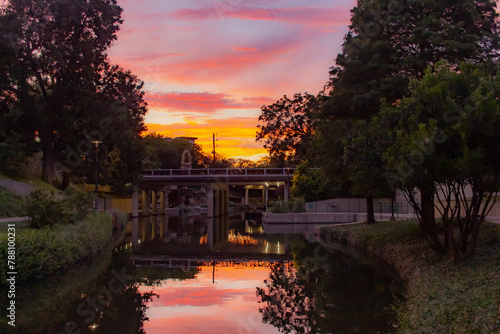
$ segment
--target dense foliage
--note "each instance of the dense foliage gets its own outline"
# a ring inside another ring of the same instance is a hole
[[[52,226],[58,224],[64,225],[70,223],[76,223],[87,218],[93,210],[94,194],[74,189],[69,187],[63,194],[56,196],[48,191],[43,189],[38,189],[32,192],[26,199],[26,211],[30,219],[30,225],[34,228],[42,228],[46,226]]]
[[[76,224],[60,225],[39,230],[33,229],[18,229],[16,235],[16,261],[17,279],[21,280],[46,276],[56,271],[64,269],[85,259],[92,258],[111,241],[112,225],[109,215],[105,214],[98,214]],[[1,267],[0,281],[5,282],[5,275],[7,271],[7,234],[1,234],[0,239],[0,262]]]
[[[492,72],[497,64],[500,51],[498,17],[494,1],[413,1],[398,2],[382,0],[357,1],[357,6],[352,10],[351,25],[344,41],[342,52],[336,59],[336,66],[331,68],[330,93],[318,114],[319,121],[315,122],[317,135],[315,141],[317,161],[330,177],[350,178],[355,184],[354,193],[360,195],[360,189],[369,200],[375,192],[386,191],[387,187],[382,175],[383,165],[377,153],[381,152],[377,141],[369,142],[363,149],[359,144],[372,129],[362,125],[379,113],[382,100],[391,105],[409,94],[408,86],[411,79],[422,79],[428,65],[434,72],[437,62],[447,60],[455,70],[463,60],[482,64]],[[356,136],[358,143],[350,143]],[[386,140],[379,135],[380,140]],[[367,177],[372,172],[373,177]],[[433,205],[423,201],[428,206]]]
[[[114,186],[136,181],[140,170],[141,152],[140,133],[145,129],[143,119],[147,110],[141,81],[130,72],[109,62],[107,51],[112,44],[121,23],[121,9],[114,0],[69,1],[45,0],[11,0],[0,10],[0,65],[3,69],[0,86],[0,142],[4,145],[16,145],[22,154],[15,151],[4,151],[8,163],[7,171],[15,170],[16,164],[23,156],[38,151],[43,152],[42,177],[50,183],[54,179],[56,163],[60,163],[77,173],[94,165],[82,162],[85,156],[93,163],[98,159],[104,182]],[[94,140],[102,142],[97,151],[93,144]]]
[[[410,96],[403,99],[395,106],[387,106],[381,116],[392,123],[390,134],[391,141],[384,154],[388,170],[387,177],[391,185],[400,187],[419,216],[419,222],[431,246],[438,251],[451,251],[456,258],[474,254],[479,230],[495,200],[496,192],[500,186],[500,160],[497,153],[500,149],[500,76],[493,77],[483,70],[469,64],[462,64],[458,71],[453,71],[448,63],[437,63],[435,67],[435,73],[429,68],[422,80],[412,82]],[[418,204],[419,200],[427,195],[434,205],[427,212],[425,207]],[[442,232],[438,227],[434,217],[436,211],[444,226]],[[416,191],[420,191],[420,199]]]
[[[295,94],[292,100],[286,96],[286,95],[272,105],[263,106],[258,121],[264,123],[258,125],[259,130],[256,135],[256,141],[264,141],[264,147],[268,149],[271,159],[278,162],[282,167],[286,162],[299,163],[306,159],[307,150],[309,149],[313,134],[313,121],[320,106],[321,96],[315,96],[305,93],[304,95],[300,94]]]

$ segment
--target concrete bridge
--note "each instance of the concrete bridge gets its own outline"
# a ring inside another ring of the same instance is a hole
[[[149,198],[151,198],[152,215],[165,214],[165,204],[168,199],[167,186],[204,186],[207,190],[207,218],[215,217],[229,214],[229,185],[245,185],[245,201],[248,205],[249,190],[251,186],[258,185],[263,192],[263,200],[267,203],[269,185],[284,186],[284,201],[288,201],[289,193],[289,185],[294,173],[295,168],[208,168],[206,169],[163,169],[143,170],[140,187],[135,190],[133,197],[132,217],[137,217],[139,212],[139,191],[142,191],[142,215],[149,215]],[[157,211],[159,200],[160,212]]]

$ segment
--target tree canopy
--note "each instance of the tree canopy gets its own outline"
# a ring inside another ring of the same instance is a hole
[[[43,178],[50,182],[54,177],[55,162],[74,168],[81,165],[81,156],[93,154],[91,141],[102,141],[99,151],[100,160],[109,181],[115,180],[121,183],[133,182],[137,178],[140,167],[137,157],[142,150],[138,141],[144,128],[143,117],[147,111],[141,81],[131,73],[109,62],[107,51],[112,44],[121,23],[121,9],[114,0],[67,1],[45,0],[10,0],[0,12],[0,41],[7,51],[2,53],[1,64],[6,66],[7,73],[2,79],[0,97],[2,104],[0,118],[4,127],[9,129],[9,136],[16,132],[28,146],[37,141],[36,147],[43,152]]]
[[[376,162],[372,152],[377,152],[376,142],[372,142],[370,150],[354,152],[352,150],[361,146],[349,143],[357,130],[358,120],[368,121],[379,113],[382,100],[389,104],[395,103],[410,93],[408,87],[410,80],[423,78],[427,65],[433,69],[440,60],[446,60],[455,70],[462,61],[482,64],[493,73],[499,59],[500,47],[499,28],[495,2],[486,0],[480,1],[420,1],[412,0],[401,2],[382,0],[364,0],[358,2],[352,13],[349,31],[344,40],[342,51],[336,58],[336,66],[331,68],[330,93],[320,109],[318,119],[315,123],[316,137],[314,143],[317,160],[329,176],[334,177],[348,178],[363,185],[369,195],[378,185],[382,186],[379,179],[374,178],[367,184],[368,179],[360,174],[363,168],[369,167],[368,161]],[[360,155],[358,162],[365,165],[352,166],[354,155]],[[351,144],[351,153],[345,151]],[[357,140],[362,141],[362,132]]]
[[[269,150],[269,154],[272,160],[276,161],[283,166],[287,162],[294,164],[299,163],[306,158],[306,154],[311,142],[313,134],[313,128],[312,123],[319,108],[321,98],[320,94],[316,97],[307,93],[303,94],[298,93],[291,99],[285,96],[273,104],[261,108],[261,114],[258,121],[265,123],[258,125],[259,130],[256,135],[256,141],[263,141],[265,148]]]
[[[392,185],[401,188],[419,216],[419,222],[431,246],[438,251],[451,251],[456,259],[474,254],[479,230],[496,198],[496,193],[500,186],[500,159],[497,153],[500,148],[500,75],[492,76],[488,70],[463,63],[456,72],[450,64],[444,62],[435,64],[433,68],[429,67],[422,80],[412,82],[410,96],[403,99],[395,106],[386,105],[381,117],[389,120],[392,124],[390,132],[390,140],[383,156],[388,168],[387,178]],[[431,214],[426,213],[420,204],[416,189],[434,200]],[[438,212],[444,225],[443,238],[434,218],[434,211]]]

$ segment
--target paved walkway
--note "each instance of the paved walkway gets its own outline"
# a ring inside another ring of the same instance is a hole
[[[28,220],[30,218],[27,216],[23,217],[17,217],[1,218],[0,220],[0,224],[3,223],[23,222]]]
[[[4,187],[10,191],[15,193],[21,196],[28,196],[32,191],[36,189],[36,187],[32,185],[30,185],[23,183],[6,179],[4,178],[0,178],[0,186]]]

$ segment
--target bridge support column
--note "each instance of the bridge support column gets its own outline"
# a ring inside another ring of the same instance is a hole
[[[209,218],[227,215],[229,211],[229,192],[227,184],[213,183],[208,186],[207,201],[207,217]]]
[[[159,237],[161,238],[165,237],[165,215],[163,214],[158,218],[160,219],[159,224]]]
[[[158,202],[157,197],[157,191],[153,190],[152,193],[152,215],[156,216],[157,214],[157,206]]]
[[[137,218],[138,216],[139,199],[138,188],[136,185],[134,188],[134,191],[132,195],[132,218]]]
[[[266,185],[265,190],[265,194],[264,205],[267,209],[267,205],[269,196],[269,189]]]
[[[214,202],[213,207],[214,205],[214,217],[216,217],[220,216],[220,210],[221,206],[220,201],[221,200],[220,191],[219,189],[214,189],[213,194],[213,198]]]
[[[139,229],[139,219],[136,217],[132,217],[132,243],[133,249],[136,249],[139,245],[138,241]]]
[[[155,216],[151,216],[151,240],[154,240],[156,238],[157,226],[157,217]]]
[[[147,241],[148,233],[148,223],[149,219],[146,217],[142,217],[141,222],[141,237],[139,240],[139,246],[141,242]]]
[[[149,214],[149,199],[148,192],[145,190],[143,190],[142,193],[142,216],[148,216]]]
[[[266,189],[265,191],[265,186],[263,186],[262,191],[261,202],[262,200],[263,205],[264,205],[266,204],[265,199],[265,193]]]
[[[249,204],[249,188],[245,187],[245,199],[244,204],[247,205]]]
[[[284,183],[284,202],[288,202],[289,200],[289,183],[290,182],[286,181]]]
[[[163,215],[165,214],[165,190],[162,190],[160,193],[160,214]]]

